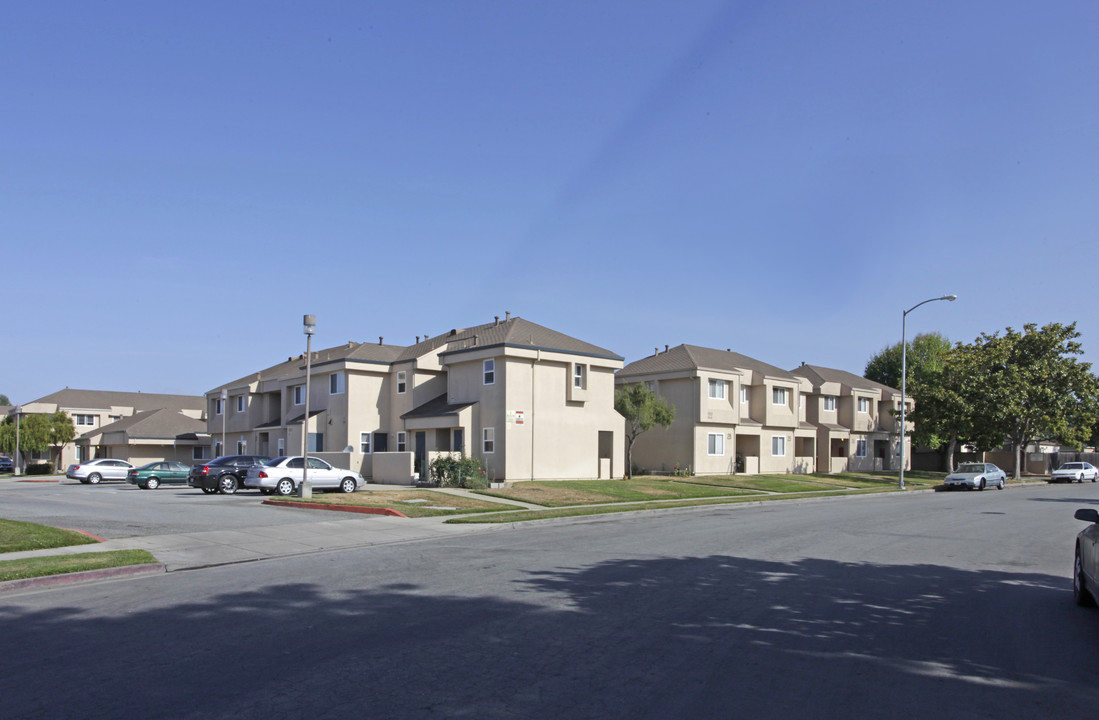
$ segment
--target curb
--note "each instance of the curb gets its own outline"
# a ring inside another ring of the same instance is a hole
[[[268,505],[312,509],[327,510],[341,512],[347,512],[361,514],[368,514],[407,518],[409,517],[395,509],[358,506],[344,506],[296,501],[265,499],[262,503]]]
[[[164,563],[148,563],[142,564],[38,577],[13,580],[0,582],[0,594],[8,592],[32,588],[41,588],[95,581],[114,578],[127,577],[165,573],[166,569]]]

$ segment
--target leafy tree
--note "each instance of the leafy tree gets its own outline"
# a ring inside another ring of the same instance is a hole
[[[675,407],[640,383],[615,390],[615,410],[625,418],[628,426],[626,436],[628,441],[626,463],[626,478],[632,477],[632,446],[639,435],[650,430],[657,424],[665,428],[671,425],[675,417]]]
[[[11,406],[12,404],[6,394],[0,393],[0,406]]]
[[[64,446],[74,440],[76,434],[73,421],[65,411],[59,410],[46,417],[48,421],[47,432],[47,438],[50,445],[56,449],[56,455],[55,468],[60,469],[63,450]]]
[[[45,451],[49,446],[49,422],[46,415],[31,414],[20,416],[18,429],[19,441],[19,449],[21,453]],[[0,450],[14,457],[19,457],[16,453],[16,423],[13,417],[7,416],[0,425]]]
[[[966,409],[962,398],[955,387],[956,373],[951,365],[952,349],[950,341],[939,333],[918,334],[908,345],[906,368],[906,395],[914,401],[914,410],[906,416],[914,425],[912,438],[913,444],[941,451],[943,468],[952,469],[954,452],[959,437],[966,434]],[[902,353],[900,342],[885,348],[867,362],[864,377],[897,389],[901,388]]]
[[[1012,448],[1014,459],[1014,477],[1018,479],[1022,467],[1020,454],[1031,442],[1041,439],[1055,440],[1065,445],[1079,445],[1090,438],[1099,415],[1099,380],[1091,372],[1089,363],[1081,362],[1076,356],[1083,354],[1075,324],[1050,323],[1040,328],[1035,324],[1026,324],[1021,334],[1008,326],[1003,336],[982,334],[971,347],[962,351],[964,380],[962,390],[972,408],[971,440],[983,450],[1000,446],[1006,438]]]

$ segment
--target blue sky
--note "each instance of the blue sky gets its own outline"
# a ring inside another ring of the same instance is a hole
[[[680,342],[731,349],[787,369],[804,362],[861,372],[869,356],[900,339],[902,311],[924,299],[956,292],[956,303],[929,303],[909,316],[908,335],[937,330],[956,342],[1027,323],[1078,322],[1088,361],[1098,361],[1099,91],[1099,4],[1059,1],[616,2],[87,2],[9,3],[0,21],[0,221],[8,346],[0,370],[0,391],[19,404],[66,387],[196,394],[303,351],[302,314],[317,315],[317,348],[354,340],[401,344],[512,313],[635,359]]]

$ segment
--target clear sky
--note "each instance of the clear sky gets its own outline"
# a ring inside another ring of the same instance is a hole
[[[0,391],[21,404],[65,387],[195,394],[303,352],[302,314],[317,315],[316,348],[354,340],[403,344],[512,313],[633,359],[682,343],[730,349],[789,370],[803,362],[861,373],[872,354],[900,340],[902,311],[927,298],[956,292],[958,301],[927,304],[909,316],[908,333],[939,331],[955,342],[1029,323],[1077,322],[1089,361],[1099,361],[1099,5],[1092,0],[964,0],[789,2],[628,0],[327,2],[79,2],[8,2],[0,16],[0,232],[5,312]]]

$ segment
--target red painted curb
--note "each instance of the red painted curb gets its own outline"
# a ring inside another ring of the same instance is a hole
[[[317,509],[364,514],[370,514],[399,517],[408,519],[408,516],[394,509],[357,506],[343,506],[297,501],[266,499],[262,504],[310,509]]]
[[[99,542],[105,542],[106,540],[89,532],[80,529],[66,528],[57,528],[59,529],[68,530],[72,532],[76,532],[82,534],[86,536],[94,539]]]
[[[16,482],[37,483],[57,483],[61,482],[60,480],[55,478],[56,479],[22,479],[16,480]]]
[[[143,564],[93,570],[0,582],[0,593],[22,589],[47,587],[119,577],[134,576],[156,573],[165,573],[166,569],[163,563],[148,563]]]

